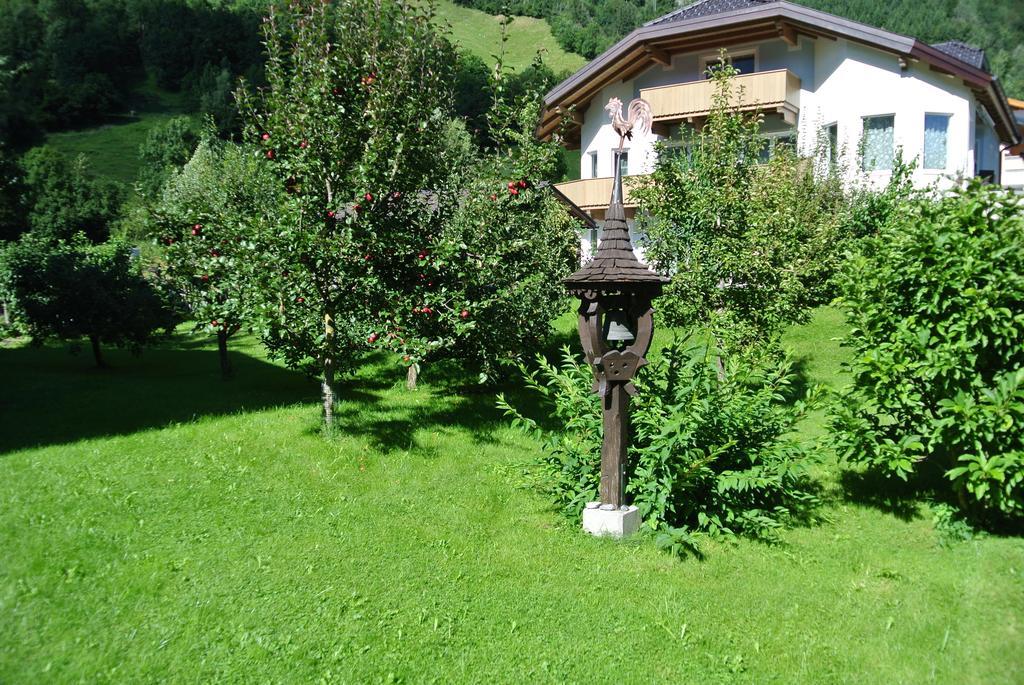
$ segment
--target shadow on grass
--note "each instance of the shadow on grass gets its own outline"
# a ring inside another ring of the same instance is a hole
[[[841,497],[847,501],[877,509],[904,521],[911,521],[919,518],[921,499],[928,495],[929,491],[914,483],[900,480],[869,471],[858,471],[847,469],[840,473],[839,483],[841,488]]]
[[[238,352],[230,352],[236,378],[224,382],[220,377],[216,350],[196,348],[195,340],[177,336],[168,343],[147,350],[136,358],[126,351],[111,349],[105,353],[112,368],[103,370],[93,368],[90,354],[69,354],[66,346],[20,347],[0,351],[0,454],[31,447],[66,443],[89,438],[127,434],[212,415],[223,415],[303,402],[315,403],[319,393],[316,384],[300,374]],[[343,398],[375,403],[378,398],[357,385],[344,388]]]

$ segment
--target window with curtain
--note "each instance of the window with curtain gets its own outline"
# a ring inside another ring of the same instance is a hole
[[[862,170],[867,171],[889,170],[893,169],[895,144],[894,137],[894,115],[889,115],[865,117],[863,121],[863,136],[862,141],[863,151]]]
[[[942,114],[925,114],[925,122],[923,168],[927,169],[936,169],[943,170],[947,168],[948,131],[950,116]]]
[[[755,72],[755,54],[748,54],[747,55],[735,56],[731,57],[726,61],[742,74],[749,74]],[[705,72],[705,78],[710,80],[712,72],[722,68],[722,61],[717,59],[707,61],[707,66]]]
[[[591,178],[597,178],[598,174],[598,154],[596,151],[589,153],[591,168]]]
[[[830,165],[835,165],[838,161],[838,125],[834,123],[825,127],[825,136],[827,143],[827,158]]]

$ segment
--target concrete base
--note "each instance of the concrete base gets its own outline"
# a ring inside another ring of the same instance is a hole
[[[602,505],[597,502],[591,502],[586,505],[582,518],[584,530],[596,536],[608,535],[619,538],[631,535],[639,530],[640,524],[640,516],[637,506],[629,506],[616,509],[611,505]]]

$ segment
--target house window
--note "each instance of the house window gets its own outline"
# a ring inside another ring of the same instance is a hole
[[[595,253],[598,247],[598,231],[596,228],[590,230],[590,242],[589,249],[590,247],[591,257]]]
[[[827,158],[829,165],[835,165],[838,161],[838,127],[837,122],[824,127],[824,135],[826,147]]]
[[[748,53],[740,55],[732,55],[727,57],[726,62],[742,74],[749,74],[756,71],[756,57],[754,53]],[[720,69],[723,63],[721,59],[716,56],[711,58],[706,58],[704,64],[705,68],[704,73],[706,79],[710,79],[714,71]]]
[[[590,163],[590,178],[598,178],[598,153],[595,151],[589,153]]]
[[[948,131],[950,116],[943,114],[925,114],[925,121],[923,167],[927,169],[934,169],[943,170],[947,168]]]
[[[796,147],[796,136],[793,132],[763,136],[758,149],[758,163],[766,163],[776,154],[784,148],[795,151]]]
[[[894,115],[864,117],[863,122],[863,135],[862,144],[863,148],[862,171],[868,171],[890,170],[893,168],[895,143],[894,138]]]
[[[628,150],[622,150],[618,157],[619,163],[619,168],[620,174],[624,177],[628,175]]]

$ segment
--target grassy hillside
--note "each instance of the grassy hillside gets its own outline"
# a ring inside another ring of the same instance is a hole
[[[243,341],[235,352],[237,380],[222,382],[211,341],[183,336],[138,358],[111,349],[112,370],[100,373],[59,346],[0,349],[0,585],[0,682],[436,682],[895,683],[1023,683],[1024,540],[991,536],[940,547],[926,506],[893,509],[880,492],[826,458],[824,522],[785,533],[785,544],[775,547],[747,541],[709,546],[706,561],[673,559],[645,539],[622,543],[591,538],[559,518],[544,499],[519,487],[517,464],[539,454],[540,444],[507,427],[490,393],[459,392],[460,375],[426,366],[419,392],[404,391],[402,368],[380,356],[345,383],[339,408],[340,431],[331,441],[317,435],[316,384],[267,360],[258,346]],[[843,326],[834,310],[821,310],[812,324],[790,335],[810,382],[836,382],[841,352],[830,339]],[[567,316],[558,335],[567,342],[576,336]]]
[[[180,95],[158,90],[148,83],[140,92],[143,103],[137,111],[125,113],[102,126],[52,134],[47,137],[46,143],[72,156],[86,154],[94,173],[128,184],[136,180],[139,164],[138,149],[150,130],[175,115],[185,111],[185,103]],[[582,57],[567,52],[558,46],[546,21],[518,16],[512,22],[505,57],[506,64],[518,70],[529,65],[539,49],[543,52],[546,63],[556,72],[576,70],[586,62]],[[451,26],[453,41],[490,63],[500,49],[500,28],[498,18],[479,11],[458,6],[445,0],[439,3],[439,17]]]
[[[530,64],[538,50],[543,52],[545,61],[555,73],[578,70],[586,61],[583,57],[564,51],[555,39],[546,20],[526,17],[514,17],[509,30],[509,40],[506,45],[505,64],[520,70]],[[474,9],[456,5],[449,0],[441,0],[438,5],[439,16],[451,25],[453,41],[490,63],[500,48],[500,29],[499,18]]]
[[[137,109],[126,112],[101,126],[73,131],[54,133],[47,136],[46,143],[70,156],[85,155],[88,159],[93,172],[130,185],[136,180],[140,162],[138,156],[139,147],[144,141],[150,130],[178,114],[186,113],[187,109],[183,95],[159,90],[150,82],[139,89]]]

